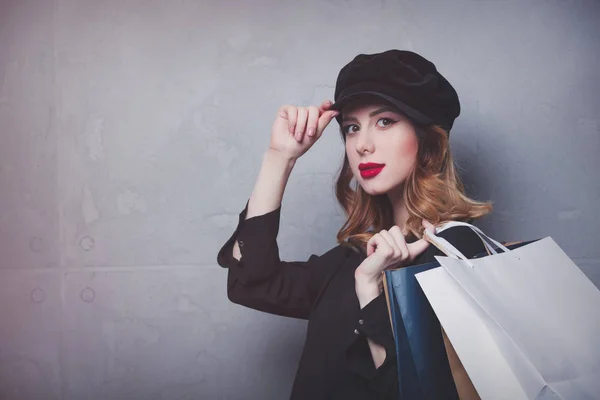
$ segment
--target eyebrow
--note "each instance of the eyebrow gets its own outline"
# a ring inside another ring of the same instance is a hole
[[[369,114],[369,118],[371,118],[379,114],[386,112],[393,112],[398,115],[398,112],[392,108],[387,106],[385,106],[374,111]],[[358,120],[354,117],[343,117],[343,121],[351,121],[358,122]]]

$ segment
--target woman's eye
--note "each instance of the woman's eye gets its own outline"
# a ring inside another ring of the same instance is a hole
[[[392,125],[395,121],[389,118],[382,118],[377,121],[377,125],[381,127]]]
[[[350,124],[352,125],[347,125],[342,128],[342,132],[346,135],[353,133],[357,131],[358,131],[358,126],[354,124]]]

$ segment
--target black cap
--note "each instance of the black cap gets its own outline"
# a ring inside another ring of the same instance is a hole
[[[423,57],[411,51],[389,50],[384,52],[375,54],[361,54],[357,56],[340,71],[337,79],[334,98],[335,102],[330,109],[335,110],[340,110],[347,104],[365,96],[374,96],[390,103],[412,120],[420,124],[437,124],[449,132],[455,120],[460,113],[460,103],[457,93],[451,85],[437,70],[434,64]],[[338,118],[340,122],[341,114]]]

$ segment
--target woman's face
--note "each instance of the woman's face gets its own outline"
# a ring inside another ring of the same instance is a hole
[[[343,109],[341,128],[346,138],[346,152],[353,175],[362,188],[370,195],[381,195],[400,189],[411,172],[416,162],[418,149],[418,139],[413,124],[403,115],[390,106],[383,104],[360,104],[355,106],[349,105]]]

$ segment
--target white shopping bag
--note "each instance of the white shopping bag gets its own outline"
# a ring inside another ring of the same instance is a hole
[[[452,222],[441,229],[459,225],[469,225],[487,243],[491,256],[469,260],[443,238],[428,234],[426,238],[444,252],[449,257],[436,257],[441,267],[417,274],[416,277],[479,394],[482,399],[560,399],[569,400],[600,399],[600,292],[550,237],[510,250],[487,237],[473,225]],[[505,251],[496,254],[492,245]]]

